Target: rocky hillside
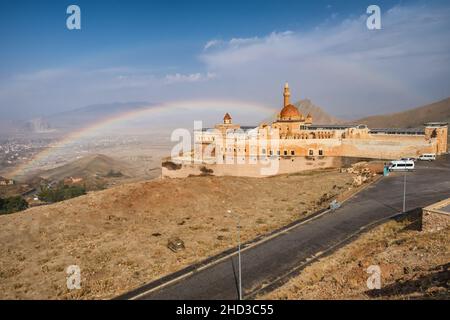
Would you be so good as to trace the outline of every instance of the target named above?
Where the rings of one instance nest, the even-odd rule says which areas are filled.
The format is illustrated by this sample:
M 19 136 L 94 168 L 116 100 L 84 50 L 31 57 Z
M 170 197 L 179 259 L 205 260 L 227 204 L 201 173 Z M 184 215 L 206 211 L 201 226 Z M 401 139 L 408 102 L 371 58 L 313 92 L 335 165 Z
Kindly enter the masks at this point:
M 321 107 L 314 104 L 311 100 L 307 99 L 303 99 L 296 102 L 294 104 L 305 117 L 309 114 L 311 114 L 313 118 L 313 124 L 339 124 L 344 122 L 344 121 L 333 116 L 329 114 Z M 266 119 L 262 122 L 271 123 L 277 119 L 277 114 L 273 114 L 269 119 Z
M 313 118 L 313 124 L 338 124 L 343 122 L 342 120 L 335 117 L 329 114 L 322 108 L 314 104 L 310 99 L 304 99 L 299 101 L 294 104 L 298 107 L 300 112 L 304 115 L 311 114 Z
M 244 242 L 276 229 L 328 205 L 331 200 L 352 188 L 353 174 L 325 171 L 275 177 L 268 179 L 229 177 L 194 177 L 185 179 L 159 180 L 127 184 L 46 206 L 35 207 L 22 212 L 0 216 L 0 257 L 0 299 L 79 299 L 110 298 L 174 271 L 235 246 L 236 242 L 236 221 L 233 215 L 227 214 L 227 209 L 241 214 L 241 240 Z M 82 280 L 81 289 L 69 291 L 66 286 L 66 268 L 70 265 L 80 265 Z M 185 249 L 179 252 L 172 252 L 166 245 L 174 236 L 184 241 Z
M 433 299 L 443 299 L 448 300 L 450 296 L 449 290 L 450 274 L 449 269 L 450 253 L 448 249 L 450 245 L 449 228 L 432 232 L 412 230 L 397 222 L 391 221 L 361 236 L 355 241 L 305 268 L 299 276 L 293 278 L 281 287 L 261 298 L 268 299 Z M 379 266 L 381 273 L 381 289 L 368 290 L 367 281 L 370 275 L 367 270 L 371 266 Z
M 77 177 L 88 178 L 98 176 L 102 177 L 106 176 L 112 172 L 123 175 L 131 175 L 131 170 L 127 164 L 107 156 L 100 154 L 96 154 L 92 155 L 89 155 L 59 167 L 41 172 L 39 176 L 47 180 L 54 180 L 56 181 L 61 180 L 67 177 Z
M 372 116 L 353 121 L 354 124 L 365 124 L 369 126 L 369 128 L 386 128 L 390 127 L 395 128 L 410 128 L 421 127 L 423 123 L 435 121 L 441 121 L 450 122 L 450 97 L 441 101 L 430 104 L 405 111 L 389 114 Z

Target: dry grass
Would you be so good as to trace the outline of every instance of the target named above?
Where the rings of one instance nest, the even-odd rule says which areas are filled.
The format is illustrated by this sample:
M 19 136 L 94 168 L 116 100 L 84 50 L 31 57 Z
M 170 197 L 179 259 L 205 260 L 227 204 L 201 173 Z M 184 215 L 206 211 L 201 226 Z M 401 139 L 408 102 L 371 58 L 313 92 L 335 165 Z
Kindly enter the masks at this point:
M 1 229 L 0 234 L 0 299 L 77 299 L 110 298 L 231 247 L 235 245 L 235 219 L 226 213 L 229 208 L 241 216 L 243 242 L 269 232 L 310 213 L 329 203 L 334 196 L 348 190 L 352 180 L 350 173 L 326 172 L 314 172 L 307 175 L 283 176 L 266 179 L 227 177 L 196 177 L 185 179 L 162 180 L 124 185 L 48 206 L 32 208 L 26 211 L 6 216 L 0 216 Z M 81 267 L 82 286 L 80 290 L 69 291 L 66 287 L 66 267 L 73 264 Z M 166 247 L 168 239 L 174 236 L 180 237 L 184 241 L 186 249 L 175 254 Z
M 402 224 L 395 222 L 389 222 L 369 232 L 331 255 L 320 260 L 305 268 L 300 275 L 292 279 L 283 286 L 261 298 L 268 299 L 412 299 L 446 299 L 450 297 L 449 290 L 450 274 L 449 270 L 450 252 L 449 228 L 433 233 L 423 233 L 416 231 L 404 230 Z M 379 265 L 381 270 L 381 290 L 368 290 L 366 282 L 369 276 L 366 269 L 372 265 Z

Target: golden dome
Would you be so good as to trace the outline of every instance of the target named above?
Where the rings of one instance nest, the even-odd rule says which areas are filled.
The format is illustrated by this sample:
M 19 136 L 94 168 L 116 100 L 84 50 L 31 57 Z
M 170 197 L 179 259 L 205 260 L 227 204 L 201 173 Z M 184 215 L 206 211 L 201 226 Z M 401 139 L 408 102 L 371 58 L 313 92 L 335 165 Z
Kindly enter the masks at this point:
M 232 119 L 230 115 L 228 114 L 230 113 L 226 113 L 223 119 L 224 120 L 231 120 Z
M 298 108 L 291 104 L 288 104 L 281 110 L 280 115 L 280 119 L 283 120 L 300 120 L 301 118 L 301 114 L 298 109 Z

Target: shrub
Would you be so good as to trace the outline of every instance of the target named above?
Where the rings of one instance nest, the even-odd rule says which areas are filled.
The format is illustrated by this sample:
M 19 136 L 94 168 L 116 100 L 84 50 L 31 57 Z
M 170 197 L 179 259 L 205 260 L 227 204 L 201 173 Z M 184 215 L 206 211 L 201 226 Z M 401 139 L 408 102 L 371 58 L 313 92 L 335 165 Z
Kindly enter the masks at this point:
M 41 191 L 38 195 L 39 199 L 43 201 L 50 202 L 52 203 L 66 200 L 86 194 L 86 191 L 84 187 L 73 185 L 69 186 L 61 183 L 55 187 L 49 188 L 41 185 Z
M 121 177 L 124 175 L 119 171 L 115 171 L 111 169 L 106 175 L 106 177 Z
M 204 175 L 209 175 L 213 174 L 214 171 L 211 169 L 206 168 L 208 167 L 202 166 L 200 169 L 200 170 L 203 176 Z
M 28 202 L 20 196 L 13 196 L 15 197 L 10 197 L 3 199 L 0 198 L 0 214 L 8 214 L 24 210 L 28 208 Z

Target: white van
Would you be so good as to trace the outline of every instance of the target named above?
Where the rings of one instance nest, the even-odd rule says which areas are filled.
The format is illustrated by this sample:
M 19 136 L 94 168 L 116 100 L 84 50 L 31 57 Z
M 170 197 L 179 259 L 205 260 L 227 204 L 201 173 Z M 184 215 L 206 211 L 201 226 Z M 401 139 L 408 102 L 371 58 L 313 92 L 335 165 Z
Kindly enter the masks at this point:
M 436 154 L 432 153 L 428 153 L 430 154 L 424 154 L 420 155 L 418 159 L 424 161 L 432 161 L 436 160 Z
M 391 171 L 412 171 L 416 168 L 415 167 L 414 161 L 410 160 L 398 160 L 394 161 L 391 161 L 388 168 L 390 172 Z

